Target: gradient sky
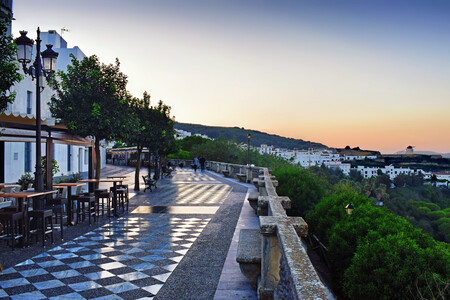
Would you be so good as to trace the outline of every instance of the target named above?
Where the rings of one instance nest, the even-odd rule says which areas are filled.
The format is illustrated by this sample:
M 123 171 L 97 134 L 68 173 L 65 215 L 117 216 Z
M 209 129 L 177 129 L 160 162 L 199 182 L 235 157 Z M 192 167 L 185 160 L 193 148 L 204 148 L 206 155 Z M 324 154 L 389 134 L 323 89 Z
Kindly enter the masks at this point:
M 97 54 L 103 63 L 112 63 L 117 56 L 121 62 L 121 69 L 129 78 L 128 88 L 134 96 L 141 97 L 144 91 L 151 92 L 154 103 L 160 99 L 170 105 L 177 121 L 222 126 L 237 126 L 326 144 L 331 147 L 351 146 L 391 153 L 413 145 L 418 150 L 450 152 L 450 1 L 416 0 L 400 1 L 391 0 L 325 1 L 281 1 L 230 0 L 218 1 L 180 0 L 176 1 L 116 0 L 13 0 L 14 17 L 13 34 L 18 37 L 18 30 L 28 30 L 34 38 L 37 25 L 44 31 L 65 27 L 71 30 L 63 35 L 70 47 L 79 46 L 86 55 Z

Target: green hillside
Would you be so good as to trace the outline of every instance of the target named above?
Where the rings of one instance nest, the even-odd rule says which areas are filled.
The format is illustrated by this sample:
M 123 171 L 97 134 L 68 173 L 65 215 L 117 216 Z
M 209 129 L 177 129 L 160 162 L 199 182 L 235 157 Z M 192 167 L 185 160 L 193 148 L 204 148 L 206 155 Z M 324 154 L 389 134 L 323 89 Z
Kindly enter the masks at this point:
M 322 144 L 303 140 L 283 137 L 254 130 L 249 130 L 237 127 L 226 127 L 208 126 L 196 124 L 180 123 L 176 122 L 175 127 L 176 129 L 183 130 L 190 132 L 193 134 L 201 134 L 206 135 L 212 138 L 224 137 L 231 140 L 234 140 L 240 143 L 247 143 L 247 134 L 251 133 L 251 145 L 255 146 L 259 146 L 262 144 L 272 145 L 276 147 L 292 149 L 296 148 L 299 149 L 306 149 L 310 148 L 319 149 L 329 148 Z

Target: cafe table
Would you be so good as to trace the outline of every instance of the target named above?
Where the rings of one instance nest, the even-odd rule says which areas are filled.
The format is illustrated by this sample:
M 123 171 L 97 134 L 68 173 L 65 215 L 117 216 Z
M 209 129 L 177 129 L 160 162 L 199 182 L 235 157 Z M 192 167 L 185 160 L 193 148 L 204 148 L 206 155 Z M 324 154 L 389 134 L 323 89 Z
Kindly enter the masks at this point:
M 17 205 L 18 211 L 22 211 L 26 212 L 27 209 L 32 206 L 32 202 L 33 198 L 40 196 L 56 193 L 58 191 L 54 190 L 50 190 L 52 191 L 25 191 L 13 193 L 0 193 L 0 197 L 9 198 L 16 198 L 18 201 Z M 24 205 L 26 200 L 26 206 Z
M 67 187 L 68 192 L 67 193 L 67 198 L 69 203 L 68 208 L 68 224 L 73 225 L 75 224 L 76 218 L 76 212 L 73 208 L 72 188 L 72 187 L 76 187 L 85 185 L 85 183 L 76 182 L 78 183 L 76 183 L 63 183 L 53 184 L 54 189 L 55 188 L 62 188 Z
M 101 179 L 86 179 L 80 180 L 77 182 L 82 183 L 97 183 L 108 182 L 113 183 L 113 198 L 112 205 L 113 203 L 114 214 L 117 218 L 118 214 L 117 209 L 117 183 L 120 182 L 120 183 L 124 180 L 122 179 L 118 179 L 111 178 L 103 179 L 105 178 Z
M 1 183 L 0 184 L 0 188 L 13 187 L 21 187 L 21 186 L 17 184 Z
M 49 191 L 26 191 L 14 193 L 0 193 L 0 197 L 9 198 L 16 198 L 17 200 L 17 208 L 19 212 L 23 212 L 24 214 L 24 220 L 28 220 L 28 208 L 33 206 L 32 202 L 34 198 L 41 196 L 52 194 L 57 192 L 56 190 L 53 190 Z M 26 237 L 28 233 L 26 231 L 24 235 Z M 42 205 L 38 207 L 42 208 Z

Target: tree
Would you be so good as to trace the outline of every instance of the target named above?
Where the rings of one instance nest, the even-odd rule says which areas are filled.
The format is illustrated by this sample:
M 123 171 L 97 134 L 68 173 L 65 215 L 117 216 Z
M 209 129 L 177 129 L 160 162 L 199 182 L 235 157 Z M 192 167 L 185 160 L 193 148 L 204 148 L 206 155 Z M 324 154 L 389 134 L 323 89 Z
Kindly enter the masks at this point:
M 16 52 L 16 45 L 12 41 L 12 36 L 6 34 L 7 30 L 7 25 L 12 18 L 8 17 L 5 19 L 0 19 L 0 113 L 6 109 L 8 103 L 13 103 L 15 96 L 15 92 L 9 92 L 10 89 L 14 84 L 19 82 L 23 77 L 18 73 L 19 68 L 17 63 L 15 62 Z
M 277 188 L 277 192 L 279 195 L 288 196 L 291 200 L 291 209 L 288 214 L 299 216 L 303 216 L 317 204 L 325 194 L 323 180 L 317 178 L 308 171 L 303 169 L 286 169 L 273 173 L 278 180 L 279 184 Z
M 59 79 L 51 81 L 51 85 L 57 93 L 51 98 L 50 109 L 54 116 L 61 119 L 71 133 L 83 137 L 94 136 L 96 162 L 95 167 L 96 171 L 95 178 L 99 179 L 101 166 L 100 157 L 100 141 L 120 137 L 133 119 L 127 113 L 127 107 L 131 97 L 126 89 L 127 77 L 120 70 L 120 64 L 117 58 L 115 64 L 105 65 L 99 61 L 98 57 L 94 55 L 79 61 L 72 55 L 72 65 L 67 66 L 67 72 L 59 71 L 57 74 Z
M 170 116 L 171 108 L 162 101 L 160 100 L 156 106 L 152 106 L 147 110 L 146 119 L 146 124 L 145 129 L 142 133 L 143 143 L 155 157 L 155 175 L 157 180 L 159 178 L 160 160 L 159 154 L 165 155 L 169 152 L 168 148 L 174 140 L 174 122 L 175 124 L 174 118 Z M 151 164 L 149 164 L 149 175 L 151 170 Z
M 132 128 L 134 128 L 124 139 L 128 144 L 136 145 L 137 149 L 137 161 L 135 175 L 135 190 L 139 190 L 140 174 L 141 161 L 140 159 L 144 146 L 147 146 L 151 152 L 163 151 L 166 146 L 167 148 L 173 138 L 173 121 L 170 115 L 170 107 L 165 105 L 161 100 L 156 107 L 152 107 L 150 102 L 151 96 L 145 91 L 142 99 L 134 98 L 130 102 L 130 107 L 131 113 L 136 119 L 137 125 Z M 149 168 L 149 175 L 150 173 L 150 167 Z

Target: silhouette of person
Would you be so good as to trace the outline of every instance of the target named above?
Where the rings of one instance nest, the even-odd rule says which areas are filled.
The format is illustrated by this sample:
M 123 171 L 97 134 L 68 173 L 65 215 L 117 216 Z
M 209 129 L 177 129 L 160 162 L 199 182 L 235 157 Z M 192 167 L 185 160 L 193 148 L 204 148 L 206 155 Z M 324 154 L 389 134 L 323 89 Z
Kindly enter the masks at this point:
M 202 172 L 205 171 L 205 164 L 206 160 L 203 156 L 202 154 L 199 159 L 201 170 Z
M 197 171 L 198 165 L 198 159 L 196 156 L 193 160 L 193 166 L 195 173 Z

